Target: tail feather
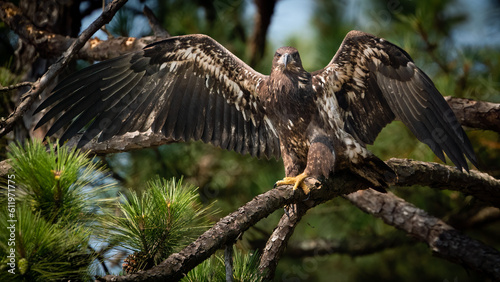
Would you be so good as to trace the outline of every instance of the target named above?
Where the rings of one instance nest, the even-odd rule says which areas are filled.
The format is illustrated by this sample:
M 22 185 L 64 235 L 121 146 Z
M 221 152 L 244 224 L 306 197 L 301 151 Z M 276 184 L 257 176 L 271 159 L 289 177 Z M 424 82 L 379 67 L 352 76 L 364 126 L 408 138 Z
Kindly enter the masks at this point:
M 368 157 L 363 160 L 363 162 L 355 164 L 353 163 L 350 168 L 353 172 L 361 177 L 369 183 L 370 187 L 380 192 L 386 192 L 385 189 L 390 185 L 394 184 L 396 180 L 396 173 L 383 161 L 371 153 Z

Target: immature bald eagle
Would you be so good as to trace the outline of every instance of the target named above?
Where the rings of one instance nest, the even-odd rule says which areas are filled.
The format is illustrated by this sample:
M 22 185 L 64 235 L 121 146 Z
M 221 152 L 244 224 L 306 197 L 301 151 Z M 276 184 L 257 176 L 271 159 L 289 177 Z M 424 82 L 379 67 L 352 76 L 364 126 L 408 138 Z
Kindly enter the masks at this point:
M 129 132 L 150 130 L 161 133 L 176 140 L 198 140 L 241 153 L 249 153 L 253 156 L 283 157 L 287 177 L 277 184 L 294 184 L 294 189 L 301 187 L 307 194 L 308 188 L 302 180 L 306 177 L 329 177 L 335 169 L 350 169 L 363 177 L 376 187 L 386 185 L 393 173 L 385 164 L 366 149 L 365 144 L 371 144 L 384 126 L 396 118 L 409 127 L 419 140 L 427 144 L 441 160 L 445 160 L 443 150 L 458 168 L 468 170 L 466 157 L 475 165 L 476 160 L 471 144 L 453 113 L 428 76 L 415 66 L 409 55 L 403 50 L 383 39 L 358 31 L 351 31 L 347 35 L 337 53 L 325 68 L 311 73 L 304 70 L 297 50 L 291 47 L 281 47 L 275 52 L 270 75 L 259 74 L 210 37 L 203 35 L 190 35 L 174 37 L 149 45 L 142 50 L 96 64 L 69 76 L 56 87 L 53 94 L 40 105 L 35 112 L 52 106 L 39 121 L 37 128 L 64 111 L 46 134 L 51 135 L 63 127 L 68 127 L 60 139 L 69 139 L 83 129 L 84 133 L 78 144 L 82 146 L 99 134 L 99 142 Z

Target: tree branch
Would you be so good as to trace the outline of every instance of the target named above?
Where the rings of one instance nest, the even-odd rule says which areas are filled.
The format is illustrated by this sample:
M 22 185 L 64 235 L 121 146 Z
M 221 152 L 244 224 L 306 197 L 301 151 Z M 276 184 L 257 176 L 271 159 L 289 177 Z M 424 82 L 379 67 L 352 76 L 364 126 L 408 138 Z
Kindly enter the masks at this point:
M 162 27 L 161 23 L 156 17 L 151 9 L 146 5 L 145 5 L 143 9 L 144 16 L 145 15 L 148 19 L 149 23 L 152 30 L 156 37 L 157 36 L 166 38 L 170 37 L 170 35 L 167 30 L 166 30 Z
M 323 256 L 335 254 L 345 254 L 353 257 L 367 255 L 379 252 L 388 249 L 412 243 L 413 239 L 405 235 L 400 231 L 394 231 L 396 232 L 379 237 L 370 236 L 366 238 L 357 238 L 353 240 L 353 238 L 345 239 L 337 241 L 327 240 L 314 240 L 295 242 L 287 247 L 285 255 L 296 258 L 299 257 L 308 257 Z
M 255 21 L 253 31 L 251 38 L 249 42 L 250 54 L 250 65 L 255 66 L 260 59 L 262 59 L 265 50 L 267 33 L 275 7 L 277 0 L 254 0 L 254 4 L 255 4 L 257 8 L 257 12 L 255 16 Z
M 500 104 L 482 101 L 477 101 L 470 99 L 457 98 L 448 96 L 444 98 L 448 103 L 462 125 L 473 128 L 488 130 L 492 130 L 500 133 Z
M 466 236 L 439 219 L 429 215 L 424 211 L 390 193 L 380 193 L 371 189 L 359 191 L 344 196 L 360 209 L 368 213 L 380 218 L 386 223 L 404 231 L 421 241 L 427 243 L 435 255 L 453 262 L 460 264 L 476 271 L 484 273 L 494 280 L 500 280 L 500 252 L 480 242 Z
M 401 186 L 421 185 L 428 186 L 435 189 L 459 191 L 466 194 L 471 195 L 478 199 L 495 206 L 500 207 L 500 181 L 485 173 L 473 170 L 467 173 L 450 166 L 434 163 L 403 159 L 392 158 L 385 162 L 396 172 L 398 179 L 396 185 Z
M 103 25 L 109 22 L 117 11 L 126 3 L 126 0 L 115 0 L 108 5 L 107 5 L 104 11 L 71 45 L 58 61 L 49 68 L 46 73 L 33 84 L 29 92 L 25 94 L 21 102 L 5 121 L 0 121 L 0 137 L 3 136 L 11 130 L 15 124 L 29 108 L 38 96 L 53 80 L 69 62 L 73 59 L 75 55 L 84 45 L 95 32 Z M 0 3 L 1 10 L 8 15 L 11 13 L 15 13 L 13 7 L 11 6 L 4 11 L 3 7 L 8 4 L 1 2 Z
M 12 85 L 10 85 L 2 88 L 0 84 L 0 92 L 7 92 L 16 89 L 28 86 L 32 86 L 33 83 L 31 82 L 22 82 Z
M 273 280 L 278 263 L 288 243 L 288 241 L 302 217 L 304 216 L 309 208 L 303 203 L 301 202 L 296 204 L 292 204 L 290 207 L 286 207 L 287 211 L 281 218 L 277 226 L 269 238 L 267 242 L 260 260 L 259 270 L 263 275 L 263 281 L 271 281 Z

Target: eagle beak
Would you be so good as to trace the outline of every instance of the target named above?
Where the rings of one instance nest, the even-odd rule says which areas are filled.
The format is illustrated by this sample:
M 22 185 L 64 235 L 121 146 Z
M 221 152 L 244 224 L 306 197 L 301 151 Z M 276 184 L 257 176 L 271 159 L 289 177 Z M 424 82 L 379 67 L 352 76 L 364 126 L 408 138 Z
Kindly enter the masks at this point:
M 281 62 L 284 66 L 286 68 L 288 64 L 292 61 L 292 58 L 290 54 L 286 53 L 284 54 L 283 54 L 281 58 Z
M 283 55 L 285 56 L 284 57 L 283 61 L 284 59 L 284 63 L 285 69 L 291 60 L 291 56 L 287 53 Z

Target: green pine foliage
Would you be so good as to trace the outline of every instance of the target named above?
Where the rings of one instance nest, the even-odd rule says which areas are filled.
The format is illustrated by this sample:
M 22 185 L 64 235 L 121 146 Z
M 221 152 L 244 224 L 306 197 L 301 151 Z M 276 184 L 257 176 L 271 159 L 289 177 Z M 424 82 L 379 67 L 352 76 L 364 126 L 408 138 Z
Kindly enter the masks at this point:
M 208 259 L 207 259 L 187 273 L 187 275 L 181 280 L 182 282 L 213 281 L 225 281 L 225 271 L 224 260 L 223 256 L 218 255 L 214 254 Z
M 77 225 L 70 225 L 54 224 L 48 221 L 38 212 L 34 212 L 29 203 L 25 202 L 16 207 L 15 247 L 8 245 L 11 232 L 0 232 L 0 255 L 3 259 L 0 268 L 0 281 L 32 281 L 63 280 L 84 280 L 90 278 L 88 270 L 90 263 L 94 260 L 93 256 L 86 248 L 89 242 L 90 234 L 88 229 Z M 0 229 L 5 230 L 10 226 L 8 214 L 3 209 L 0 213 Z M 13 274 L 8 272 L 11 252 L 14 248 L 17 265 Z
M 72 222 L 81 222 L 95 219 L 90 216 L 85 216 L 92 213 L 98 208 L 111 203 L 111 199 L 104 197 L 112 192 L 113 182 L 105 182 L 104 177 L 105 171 L 92 159 L 88 158 L 88 154 L 63 146 L 48 144 L 49 150 L 39 141 L 30 141 L 23 147 L 13 144 L 9 146 L 10 151 L 8 155 L 17 185 L 17 196 L 19 201 L 30 203 L 32 209 L 36 212 L 40 212 L 41 216 L 48 221 L 54 223 L 59 221 Z
M 244 252 L 233 246 L 233 281 L 240 282 L 257 282 L 262 280 L 262 275 L 258 269 L 260 256 L 256 253 Z M 211 257 L 191 270 L 181 281 L 184 282 L 211 281 L 225 281 L 225 271 L 224 256 L 222 255 L 216 254 Z
M 1 263 L 0 280 L 5 281 L 13 280 L 26 281 L 68 280 L 84 280 L 90 278 L 91 265 L 96 255 L 88 249 L 89 241 L 94 230 L 92 227 L 98 211 L 109 206 L 113 198 L 105 197 L 113 192 L 112 183 L 106 183 L 102 169 L 84 153 L 49 143 L 49 150 L 39 141 L 30 141 L 24 146 L 13 144 L 9 146 L 9 162 L 13 167 L 8 177 L 9 181 L 2 189 L 1 205 L 13 208 L 0 210 L 0 228 L 12 232 L 0 232 L 0 257 L 15 256 L 14 275 L 8 272 L 10 259 Z M 15 200 L 8 202 L 9 197 Z M 16 241 L 9 241 L 12 237 Z
M 182 184 L 182 180 L 177 181 L 173 179 L 169 181 L 157 178 L 146 184 L 146 188 L 141 194 L 134 192 L 122 195 L 121 200 L 118 204 L 120 215 L 109 213 L 104 216 L 102 222 L 103 234 L 111 234 L 111 236 L 102 239 L 119 242 L 119 245 L 134 252 L 126 261 L 132 268 L 127 272 L 134 272 L 140 269 L 147 269 L 159 263 L 170 255 L 189 243 L 209 227 L 207 217 L 213 214 L 210 210 L 210 206 L 203 206 L 197 202 L 198 194 L 194 186 Z
M 249 282 L 257 282 L 262 280 L 262 275 L 258 270 L 260 259 L 260 255 L 256 252 L 249 252 L 245 253 L 236 249 L 235 249 L 233 253 L 233 273 L 234 281 Z

